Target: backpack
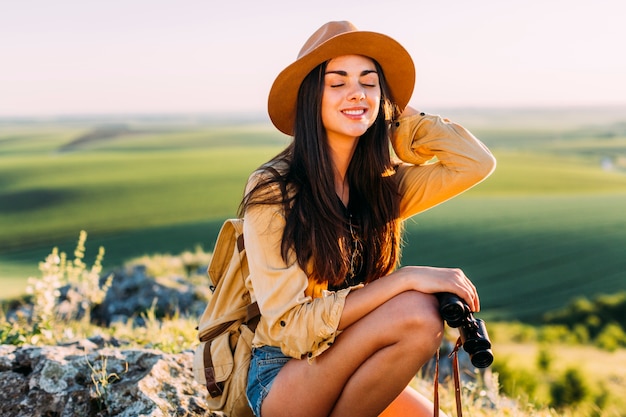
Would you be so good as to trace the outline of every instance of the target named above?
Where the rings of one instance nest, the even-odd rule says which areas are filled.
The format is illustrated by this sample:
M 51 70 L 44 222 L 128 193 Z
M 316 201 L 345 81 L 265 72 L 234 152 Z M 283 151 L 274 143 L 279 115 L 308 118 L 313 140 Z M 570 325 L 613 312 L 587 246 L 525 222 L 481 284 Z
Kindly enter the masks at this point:
M 251 344 L 260 315 L 258 307 L 245 285 L 245 281 L 249 273 L 243 238 L 243 219 L 231 219 L 225 221 L 219 233 L 208 269 L 208 274 L 212 283 L 211 289 L 213 293 L 199 321 L 198 332 L 200 343 L 195 352 L 193 366 L 195 380 L 208 389 L 207 402 L 210 411 L 223 411 L 228 417 L 253 417 L 253 413 L 249 406 L 246 396 L 247 377 L 251 354 Z

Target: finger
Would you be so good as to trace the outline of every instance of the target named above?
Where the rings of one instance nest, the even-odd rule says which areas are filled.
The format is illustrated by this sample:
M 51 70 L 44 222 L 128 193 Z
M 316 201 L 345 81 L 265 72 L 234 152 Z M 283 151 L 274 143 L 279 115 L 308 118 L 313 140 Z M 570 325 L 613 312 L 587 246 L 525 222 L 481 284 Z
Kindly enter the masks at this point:
M 469 297 L 468 302 L 472 311 L 477 312 L 480 310 L 480 301 L 478 296 L 478 292 L 475 286 L 469 278 L 465 277 L 468 290 Z
M 479 301 L 476 289 L 472 286 L 468 289 L 469 299 L 468 303 L 473 312 L 477 311 L 480 307 Z

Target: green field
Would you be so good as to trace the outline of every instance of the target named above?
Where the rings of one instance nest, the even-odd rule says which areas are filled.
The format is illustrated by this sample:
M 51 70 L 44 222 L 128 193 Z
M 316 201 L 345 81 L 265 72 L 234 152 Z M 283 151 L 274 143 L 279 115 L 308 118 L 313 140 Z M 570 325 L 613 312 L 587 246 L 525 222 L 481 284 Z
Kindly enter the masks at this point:
M 209 251 L 222 220 L 235 214 L 247 174 L 282 148 L 287 140 L 265 122 L 190 118 L 128 118 L 43 120 L 0 120 L 0 276 L 4 298 L 22 292 L 27 276 L 37 276 L 37 264 L 55 246 L 71 252 L 81 229 L 88 231 L 87 251 L 94 256 L 99 245 L 106 247 L 105 268 L 120 266 L 127 259 L 158 252 L 178 253 L 199 245 Z M 495 175 L 465 194 L 408 221 L 403 263 L 462 267 L 477 284 L 482 298 L 484 316 L 489 318 L 530 320 L 544 312 L 565 305 L 575 296 L 626 290 L 626 112 L 621 109 L 598 111 L 568 109 L 543 111 L 450 111 L 450 116 L 467 126 L 491 147 L 499 161 Z

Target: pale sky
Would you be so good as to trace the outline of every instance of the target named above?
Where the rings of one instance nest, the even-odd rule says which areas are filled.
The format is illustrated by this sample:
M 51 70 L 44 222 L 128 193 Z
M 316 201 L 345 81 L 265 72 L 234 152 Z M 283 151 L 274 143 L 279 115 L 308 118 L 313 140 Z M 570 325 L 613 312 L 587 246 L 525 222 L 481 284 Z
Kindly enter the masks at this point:
M 404 0 L 354 1 L 322 0 L 303 2 L 292 0 L 0 0 L 0 117 L 40 115 L 154 113 L 265 112 L 268 91 L 276 75 L 295 58 L 304 41 L 320 26 L 330 20 L 350 20 L 360 29 L 386 33 L 404 45 L 416 61 L 417 83 L 411 104 L 420 109 L 435 107 L 492 107 L 626 104 L 626 0 L 456 0 L 440 1 Z

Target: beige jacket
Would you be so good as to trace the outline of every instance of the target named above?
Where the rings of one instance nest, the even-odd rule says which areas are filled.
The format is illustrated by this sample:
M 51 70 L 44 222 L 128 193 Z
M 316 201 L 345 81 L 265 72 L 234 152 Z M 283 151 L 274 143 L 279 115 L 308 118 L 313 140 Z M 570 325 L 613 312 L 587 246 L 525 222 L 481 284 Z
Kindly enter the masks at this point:
M 326 291 L 326 287 L 309 280 L 306 273 L 294 261 L 287 264 L 282 260 L 280 248 L 285 221 L 283 211 L 278 206 L 258 206 L 246 211 L 244 218 L 244 235 L 250 272 L 247 285 L 259 305 L 262 316 L 254 337 L 253 346 L 271 345 L 280 347 L 285 354 L 295 358 L 314 358 L 330 346 L 339 332 L 337 328 L 343 309 L 346 296 L 354 287 L 335 292 Z M 402 197 L 400 210 L 402 219 L 406 219 L 463 192 L 487 177 L 495 167 L 495 160 L 487 148 L 467 130 L 460 126 L 440 117 L 422 113 L 398 119 L 393 128 L 392 144 L 397 156 L 403 161 L 395 174 Z M 249 186 L 256 182 L 258 173 L 250 177 Z M 436 162 L 431 161 L 436 156 Z

